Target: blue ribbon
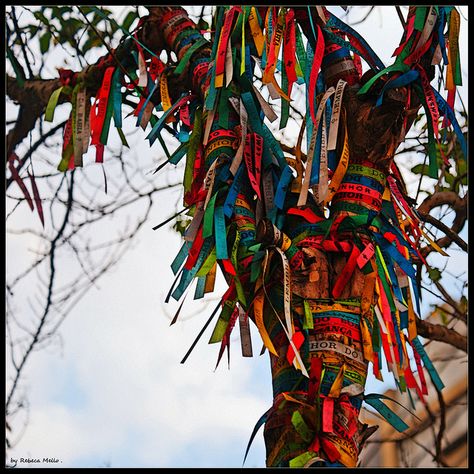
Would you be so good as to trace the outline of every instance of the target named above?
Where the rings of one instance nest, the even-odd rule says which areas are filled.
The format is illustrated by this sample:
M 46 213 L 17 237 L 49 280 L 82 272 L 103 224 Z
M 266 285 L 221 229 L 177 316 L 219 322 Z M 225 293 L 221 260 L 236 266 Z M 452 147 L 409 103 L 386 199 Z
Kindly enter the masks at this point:
M 438 39 L 443 59 L 445 65 L 449 64 L 448 63 L 448 57 L 447 59 L 445 40 L 443 32 L 445 25 L 445 18 L 446 14 L 445 7 L 438 7 L 438 12 L 439 16 L 438 23 Z
M 183 271 L 180 282 L 178 286 L 173 292 L 171 296 L 177 301 L 180 299 L 184 292 L 187 288 L 202 265 L 207 257 L 211 249 L 212 243 L 212 239 L 205 239 L 200 252 L 200 253 L 196 262 L 194 266 L 191 270 L 183 269 Z
M 463 152 L 464 156 L 467 157 L 467 147 L 465 139 L 460 127 L 456 119 L 455 115 L 453 111 L 441 95 L 432 87 L 440 112 L 442 112 L 442 115 L 447 117 L 451 123 L 453 127 L 458 139 Z
M 172 112 L 174 112 L 175 108 L 176 107 L 172 106 L 163 114 L 153 127 L 149 134 L 148 134 L 146 138 L 150 141 L 150 146 L 153 145 L 154 141 L 156 140 L 156 136 L 161 130 L 164 126 L 167 118 Z M 180 100 L 187 95 L 189 94 L 183 92 L 178 100 L 179 101 Z
M 433 383 L 440 391 L 445 387 L 439 376 L 436 370 L 428 356 L 423 346 L 417 336 L 412 341 L 412 345 L 414 346 L 418 353 L 421 357 L 423 361 L 425 366 L 429 373 Z
M 269 153 L 268 146 L 269 146 L 273 154 L 277 160 L 280 168 L 283 170 L 287 165 L 286 160 L 282 151 L 279 143 L 274 137 L 272 133 L 266 125 L 265 123 L 262 123 L 262 135 L 264 139 L 263 152 L 263 168 L 266 169 L 268 165 L 272 164 L 271 154 Z
M 172 263 L 171 266 L 174 275 L 176 275 L 177 274 L 185 259 L 191 246 L 191 242 L 187 241 L 184 241 L 178 253 Z
M 240 189 L 243 170 L 244 168 L 243 163 L 241 163 L 237 171 L 224 203 L 223 208 L 224 206 L 224 215 L 229 218 L 232 216 L 235 204 L 236 199 Z
M 206 280 L 206 276 L 199 276 L 197 280 L 197 283 L 194 296 L 194 300 L 200 299 L 204 297 L 204 293 Z
M 175 165 L 179 163 L 179 162 L 186 153 L 188 149 L 189 144 L 185 142 L 180 145 L 171 156 L 169 160 L 169 162 Z
M 216 256 L 217 259 L 228 259 L 228 252 L 226 236 L 226 232 L 224 210 L 222 206 L 219 206 L 215 208 L 214 216 L 215 232 Z
M 397 78 L 389 80 L 384 86 L 378 98 L 376 103 L 376 107 L 378 107 L 382 104 L 384 93 L 388 90 L 394 88 L 402 87 L 407 85 L 412 82 L 418 79 L 420 73 L 416 70 L 410 70 Z
M 408 429 L 408 425 L 394 412 L 388 407 L 379 399 L 382 396 L 374 394 L 369 394 L 364 396 L 364 401 L 371 406 L 378 412 L 382 415 L 384 419 L 392 425 L 397 431 L 402 432 Z
M 253 430 L 248 444 L 246 450 L 242 466 L 244 465 L 251 445 L 256 434 L 260 428 L 267 420 L 269 415 L 272 408 L 271 408 L 265 412 L 260 418 L 257 422 Z
M 276 191 L 274 201 L 275 204 L 278 209 L 283 209 L 285 200 L 286 193 L 288 189 L 288 186 L 293 176 L 291 168 L 287 164 L 281 174 L 279 182 Z
M 413 267 L 410 263 L 398 250 L 395 245 L 390 243 L 383 237 L 377 233 L 373 233 L 374 238 L 381 248 L 383 250 L 389 255 L 391 259 L 395 261 L 405 273 L 411 278 L 415 278 L 416 273 Z
M 119 68 L 116 68 L 112 77 L 112 89 L 111 94 L 112 92 L 114 110 L 113 111 L 113 115 L 114 121 L 116 128 L 122 128 L 122 114 L 121 107 L 122 103 L 121 88 L 121 82 L 120 80 L 121 76 L 121 72 Z
M 151 98 L 157 87 L 158 79 L 153 85 L 152 89 L 142 107 L 138 115 L 137 120 L 136 126 L 138 127 L 140 125 L 142 117 L 147 106 Z
M 386 69 L 385 68 L 384 64 L 360 34 L 358 33 L 348 25 L 339 19 L 334 15 L 330 12 L 330 17 L 326 23 L 326 27 L 334 27 L 356 38 L 359 42 L 365 49 L 369 55 L 372 63 L 380 70 Z M 352 46 L 349 42 L 348 45 Z M 362 56 L 362 54 L 358 54 Z M 364 57 L 364 59 L 368 59 Z

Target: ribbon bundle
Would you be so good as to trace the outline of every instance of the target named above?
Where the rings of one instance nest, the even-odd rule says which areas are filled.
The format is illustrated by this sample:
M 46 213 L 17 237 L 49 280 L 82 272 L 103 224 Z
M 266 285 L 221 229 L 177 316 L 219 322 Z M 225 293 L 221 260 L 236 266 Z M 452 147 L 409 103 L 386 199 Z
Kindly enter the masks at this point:
M 375 106 L 381 106 L 388 89 L 406 87 L 408 109 L 413 90 L 428 116 L 430 175 L 437 175 L 436 146 L 442 140 L 438 119 L 444 115 L 443 127 L 452 125 L 464 150 L 464 139 L 452 111 L 455 87 L 460 84 L 458 45 L 459 15 L 453 7 L 411 7 L 393 66 L 386 67 L 358 33 L 323 8 L 218 6 L 213 14 L 213 50 L 181 9 L 168 9 L 162 17 L 166 45 L 177 53 L 178 63 L 167 67 L 133 38 L 125 40 L 134 51 L 133 61 L 124 66 L 132 82 L 125 84 L 122 68 L 108 67 L 89 114 L 83 86 L 79 83 L 71 88 L 73 110 L 65 130 L 62 169 L 81 166 L 90 128 L 91 143 L 97 147 L 96 161 L 102 161 L 112 115 L 121 133 L 120 89 L 124 84 L 142 94 L 135 113 L 139 126 L 152 125 L 147 137 L 152 145 L 158 138 L 171 164 L 176 164 L 186 155 L 183 182 L 185 207 L 192 220 L 186 230 L 182 247 L 171 266 L 176 279 L 167 298 L 182 299 L 196 279 L 195 300 L 213 291 L 218 266 L 222 271 L 229 287 L 182 362 L 217 314 L 209 343 L 220 343 L 217 364 L 230 346 L 230 337 L 238 321 L 243 356 L 252 356 L 249 317 L 255 324 L 272 361 L 274 404 L 257 425 L 265 423 L 269 466 L 339 465 L 355 467 L 361 447 L 372 429 L 360 424 L 358 416 L 363 399 L 402 432 L 408 426 L 375 395 L 363 395 L 369 361 L 376 377 L 381 378 L 380 368 L 384 359 L 400 390 L 414 389 L 421 400 L 428 393 L 423 369 L 427 370 L 438 390 L 444 387 L 416 334 L 416 319 L 421 312 L 413 262 L 423 259 L 418 250 L 420 239 L 426 236 L 414 211 L 400 190 L 400 178 L 395 167 L 385 170 L 364 159 L 351 162 L 348 132 L 350 119 L 344 106 L 344 92 L 362 79 L 361 58 L 375 73 L 358 91 L 360 97 L 375 95 Z M 288 158 L 267 124 L 279 117 L 254 84 L 254 75 L 258 73 L 271 99 L 281 101 L 280 127 L 287 126 L 291 97 L 296 88 L 306 87 L 306 113 L 292 158 Z M 447 102 L 433 89 L 422 66 L 428 58 L 430 64 L 447 63 Z M 169 86 L 170 77 L 185 75 L 193 85 L 192 90 L 179 96 Z M 160 134 L 165 129 L 180 141 L 179 147 L 170 155 Z M 48 108 L 50 117 L 61 91 L 53 93 Z M 413 351 L 418 377 L 412 372 L 407 347 Z M 302 140 L 306 130 L 307 153 L 302 152 Z M 161 103 L 153 103 L 158 90 Z

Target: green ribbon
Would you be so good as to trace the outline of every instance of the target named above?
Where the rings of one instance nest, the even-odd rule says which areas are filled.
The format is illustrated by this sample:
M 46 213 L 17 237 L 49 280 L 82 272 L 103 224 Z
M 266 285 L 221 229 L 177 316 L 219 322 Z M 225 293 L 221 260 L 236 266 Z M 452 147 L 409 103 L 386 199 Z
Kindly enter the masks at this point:
M 247 304 L 244 290 L 239 277 L 238 274 L 234 276 L 234 280 L 236 288 L 237 298 L 238 300 L 244 308 L 248 305 Z M 238 268 L 238 264 L 237 257 L 239 247 L 240 239 L 240 232 L 237 231 L 235 240 L 232 248 L 231 255 L 231 261 L 237 273 Z
M 194 300 L 200 299 L 204 297 L 204 292 L 205 288 L 206 278 L 205 276 L 199 276 L 197 279 L 197 283 L 194 296 Z
M 369 394 L 364 397 L 364 401 L 375 409 L 376 411 L 382 415 L 384 419 L 392 425 L 398 432 L 402 432 L 408 429 L 408 425 L 394 412 L 388 407 L 379 399 L 380 395 L 373 394 Z
M 185 67 L 189 65 L 189 63 L 190 59 L 194 52 L 198 50 L 201 47 L 207 44 L 208 43 L 206 39 L 205 38 L 201 38 L 188 49 L 183 56 L 174 71 L 174 74 L 177 75 L 181 74 L 184 71 Z
M 194 117 L 194 123 L 193 130 L 191 136 L 189 140 L 188 149 L 186 157 L 186 163 L 183 182 L 185 194 L 191 190 L 193 177 L 194 165 L 197 152 L 200 144 L 202 129 L 202 109 L 198 108 L 195 112 Z
M 415 16 L 414 29 L 421 32 L 423 29 L 425 22 L 426 15 L 427 11 L 427 7 L 417 7 L 416 10 Z
M 213 227 L 214 217 L 215 203 L 219 192 L 216 192 L 210 199 L 206 208 L 203 220 L 203 238 L 207 238 L 213 236 Z
M 305 441 L 309 443 L 313 438 L 314 433 L 312 431 L 308 426 L 304 420 L 301 414 L 298 410 L 295 410 L 292 415 L 291 420 L 292 423 L 298 433 L 303 439 Z
M 421 87 L 417 84 L 415 84 L 414 89 L 425 111 L 428 133 L 428 153 L 429 159 L 428 174 L 430 178 L 437 179 L 438 177 L 438 166 L 437 147 L 436 142 L 434 138 L 434 132 L 431 115 L 431 112 L 428 106 L 423 92 Z
M 123 132 L 122 128 L 118 127 L 116 129 L 120 138 L 122 145 L 128 148 L 130 148 L 130 147 Z M 160 136 L 159 138 L 161 138 Z
M 227 301 L 225 302 L 222 310 L 209 341 L 209 344 L 221 342 L 225 333 L 236 303 L 235 299 L 234 301 Z
M 289 114 L 289 101 L 282 97 L 281 98 L 281 117 L 279 127 L 281 129 L 286 127 L 288 122 Z M 288 85 L 289 87 L 288 79 L 285 67 L 282 67 L 281 76 L 282 74 L 282 79 L 281 86 L 284 91 L 288 94 Z
M 440 378 L 438 373 L 433 365 L 426 352 L 423 346 L 417 336 L 411 341 L 424 363 L 425 367 L 428 371 L 430 375 L 431 379 L 433 383 L 437 388 L 440 392 L 444 387 L 444 385 Z
M 46 109 L 44 117 L 44 120 L 48 122 L 52 122 L 54 118 L 54 114 L 57 103 L 60 95 L 64 87 L 65 86 L 61 86 L 52 93 L 49 99 Z
M 203 264 L 202 266 L 196 274 L 196 276 L 206 276 L 214 265 L 216 261 L 216 251 L 215 247 L 214 247 Z
M 294 458 L 289 461 L 289 467 L 292 468 L 304 467 L 310 460 L 316 457 L 316 453 L 307 451 Z
M 306 53 L 303 42 L 299 24 L 295 27 L 296 35 L 296 53 L 298 61 L 297 65 L 297 72 L 300 77 L 304 77 L 303 73 L 306 69 Z M 298 70 L 299 66 L 299 72 Z
M 100 138 L 100 143 L 105 145 L 107 144 L 110 127 L 111 120 L 114 113 L 114 96 L 112 92 L 113 84 L 111 82 L 111 86 L 109 91 L 107 104 L 106 113 Z
M 310 307 L 309 302 L 306 300 L 303 301 L 305 319 L 303 323 L 303 329 L 313 329 L 314 327 L 313 320 L 313 316 Z

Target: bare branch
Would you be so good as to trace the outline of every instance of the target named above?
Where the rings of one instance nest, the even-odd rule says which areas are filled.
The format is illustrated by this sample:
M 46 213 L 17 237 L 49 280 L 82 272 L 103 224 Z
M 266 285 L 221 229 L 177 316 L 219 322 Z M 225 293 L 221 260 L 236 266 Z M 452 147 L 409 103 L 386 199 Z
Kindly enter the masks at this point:
M 459 237 L 458 233 L 454 232 L 450 228 L 434 217 L 429 214 L 419 212 L 419 215 L 422 220 L 431 224 L 443 232 L 463 250 L 467 252 L 468 248 L 467 243 L 460 237 Z
M 41 335 L 43 327 L 47 319 L 51 305 L 55 278 L 55 260 L 56 246 L 58 241 L 61 237 L 68 223 L 72 207 L 74 184 L 74 170 L 71 174 L 71 181 L 69 186 L 68 199 L 68 205 L 63 220 L 63 222 L 55 238 L 51 243 L 50 256 L 50 274 L 47 299 L 42 317 L 31 342 L 25 352 L 21 361 L 16 370 L 16 374 L 14 378 L 12 386 L 9 392 L 6 404 L 6 412 L 8 415 L 8 409 L 15 393 L 24 367 L 32 351 L 35 347 Z
M 450 345 L 467 353 L 467 337 L 463 336 L 454 330 L 438 324 L 431 323 L 425 320 L 417 319 L 416 322 L 417 330 L 419 335 L 428 339 L 445 343 Z

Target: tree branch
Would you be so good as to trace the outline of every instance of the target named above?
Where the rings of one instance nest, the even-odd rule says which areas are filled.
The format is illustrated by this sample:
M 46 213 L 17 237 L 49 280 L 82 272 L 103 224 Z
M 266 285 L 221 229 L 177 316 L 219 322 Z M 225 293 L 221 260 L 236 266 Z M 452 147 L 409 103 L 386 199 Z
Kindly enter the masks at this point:
M 464 251 L 468 252 L 468 247 L 466 242 L 455 232 L 436 218 L 428 214 L 419 212 L 419 215 L 422 220 L 431 224 L 443 232 L 453 241 Z
M 46 133 L 41 136 L 31 147 L 28 151 L 21 159 L 16 169 L 19 172 L 26 162 L 32 155 L 37 149 L 40 145 L 44 143 L 46 139 L 52 136 L 60 129 L 64 126 L 66 122 L 61 122 Z M 6 191 L 13 181 L 13 177 L 6 180 Z
M 453 241 L 452 234 L 459 234 L 463 228 L 467 218 L 467 209 L 468 193 L 461 197 L 453 191 L 440 191 L 442 192 L 437 192 L 427 197 L 418 208 L 417 211 L 420 215 L 420 219 L 424 215 L 428 215 L 431 210 L 442 205 L 448 205 L 455 211 L 456 215 L 449 233 L 444 237 L 436 241 L 437 245 L 444 248 L 448 247 L 451 243 Z M 419 250 L 424 257 L 434 250 L 430 245 Z M 467 249 L 467 243 L 464 248 Z
M 7 159 L 15 149 L 35 126 L 36 121 L 44 112 L 52 92 L 62 85 L 60 79 L 39 79 L 27 80 L 21 87 L 15 78 L 7 75 L 7 96 L 21 106 L 16 124 L 7 136 Z M 100 58 L 94 65 L 88 66 L 76 74 L 76 81 L 84 81 L 89 95 L 94 96 L 101 85 L 105 69 L 110 66 L 117 66 L 122 67 L 125 59 L 130 57 L 130 47 L 128 43 L 122 42 L 113 53 L 109 52 Z M 144 18 L 144 22 L 138 36 L 140 41 L 149 49 L 159 54 L 163 49 L 170 48 L 163 39 L 163 26 L 160 22 L 163 14 L 170 9 L 180 9 L 187 18 L 187 12 L 180 7 L 149 7 L 150 15 Z M 188 70 L 179 77 L 173 75 L 169 76 L 169 89 L 174 97 L 178 97 L 183 90 L 190 90 L 186 83 L 193 83 L 186 77 Z M 70 98 L 61 93 L 57 104 L 68 102 Z M 210 47 L 206 46 L 198 53 L 210 57 Z M 153 103 L 160 103 L 160 93 L 158 89 L 152 99 Z
M 29 345 L 24 354 L 21 361 L 16 370 L 15 378 L 14 378 L 12 386 L 9 392 L 5 407 L 8 415 L 8 409 L 15 393 L 24 367 L 31 353 L 37 344 L 39 340 L 49 312 L 52 302 L 54 282 L 55 280 L 55 261 L 56 247 L 59 240 L 62 236 L 67 226 L 72 208 L 73 202 L 74 176 L 74 170 L 71 174 L 71 183 L 69 187 L 68 198 L 68 203 L 62 224 L 51 244 L 49 256 L 50 264 L 50 274 L 48 288 L 48 292 L 44 311 L 38 326 Z
M 422 319 L 417 319 L 416 324 L 419 335 L 425 338 L 448 344 L 467 353 L 467 337 L 460 335 L 458 332 L 438 324 L 434 324 Z

